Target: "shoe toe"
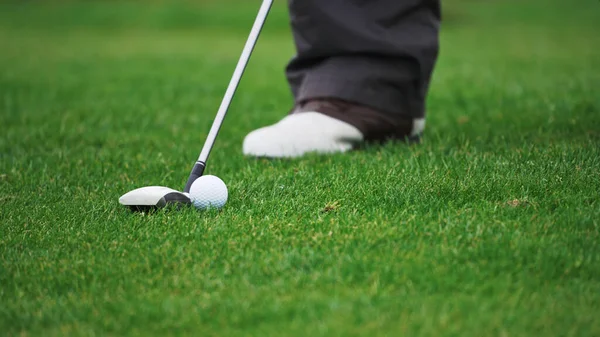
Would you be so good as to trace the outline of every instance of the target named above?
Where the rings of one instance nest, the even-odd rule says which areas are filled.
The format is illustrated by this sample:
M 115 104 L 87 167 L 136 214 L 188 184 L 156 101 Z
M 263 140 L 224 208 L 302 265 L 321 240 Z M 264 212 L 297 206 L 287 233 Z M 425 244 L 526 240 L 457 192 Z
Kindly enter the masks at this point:
M 273 129 L 273 126 L 269 126 L 252 131 L 246 136 L 243 142 L 243 154 L 248 156 L 265 157 L 270 157 L 277 156 L 278 152 L 282 152 L 278 149 L 278 144 L 280 145 L 282 139 L 277 139 L 276 134 Z

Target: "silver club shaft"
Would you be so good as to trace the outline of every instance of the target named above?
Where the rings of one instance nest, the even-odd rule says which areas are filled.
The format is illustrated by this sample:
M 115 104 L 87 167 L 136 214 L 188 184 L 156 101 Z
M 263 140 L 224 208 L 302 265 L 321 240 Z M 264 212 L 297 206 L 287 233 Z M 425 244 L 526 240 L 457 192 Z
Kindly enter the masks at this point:
M 242 52 L 219 109 L 198 159 L 199 162 L 206 163 L 219 131 L 243 74 L 267 17 L 272 5 L 273 0 L 264 0 L 261 6 L 246 43 Z

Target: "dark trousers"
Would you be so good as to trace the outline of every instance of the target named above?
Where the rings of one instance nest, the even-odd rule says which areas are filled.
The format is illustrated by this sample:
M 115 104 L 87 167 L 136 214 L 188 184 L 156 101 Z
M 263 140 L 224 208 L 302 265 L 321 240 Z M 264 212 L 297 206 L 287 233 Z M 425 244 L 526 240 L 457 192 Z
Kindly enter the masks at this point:
M 297 102 L 318 98 L 337 98 L 372 107 L 391 115 L 419 118 L 425 116 L 425 100 L 439 48 L 438 35 L 441 17 L 439 0 L 288 0 L 292 27 L 297 53 L 287 66 L 286 73 L 292 92 Z

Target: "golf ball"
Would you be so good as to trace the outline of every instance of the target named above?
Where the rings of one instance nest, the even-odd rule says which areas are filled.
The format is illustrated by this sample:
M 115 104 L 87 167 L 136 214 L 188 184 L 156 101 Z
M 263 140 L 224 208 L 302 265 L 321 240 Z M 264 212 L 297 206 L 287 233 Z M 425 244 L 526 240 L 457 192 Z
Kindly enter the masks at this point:
M 216 176 L 210 175 L 202 176 L 194 181 L 190 189 L 190 199 L 195 207 L 200 210 L 205 210 L 209 208 L 221 209 L 226 203 L 228 198 L 228 190 L 226 184 L 221 179 Z

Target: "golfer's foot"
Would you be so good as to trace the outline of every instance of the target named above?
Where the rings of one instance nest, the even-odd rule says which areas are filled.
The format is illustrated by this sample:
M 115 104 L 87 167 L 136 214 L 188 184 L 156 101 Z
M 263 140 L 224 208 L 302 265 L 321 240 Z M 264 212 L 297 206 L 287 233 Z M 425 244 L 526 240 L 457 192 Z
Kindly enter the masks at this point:
M 388 115 L 367 107 L 358 105 L 335 99 L 321 99 L 309 101 L 296 107 L 290 114 L 277 123 L 254 131 L 247 135 L 243 144 L 243 153 L 249 156 L 279 158 L 290 158 L 299 157 L 309 153 L 341 153 L 349 151 L 355 148 L 365 141 L 374 141 L 378 142 L 394 139 L 399 140 L 418 141 L 424 127 L 424 119 L 400 118 L 392 118 Z
M 345 152 L 350 150 L 363 141 L 363 135 L 357 128 L 349 124 L 315 111 L 290 114 L 277 123 L 254 131 L 247 135 L 243 144 L 243 151 L 245 155 L 260 157 L 281 158 L 288 158 L 299 157 L 308 153 L 328 153 Z

